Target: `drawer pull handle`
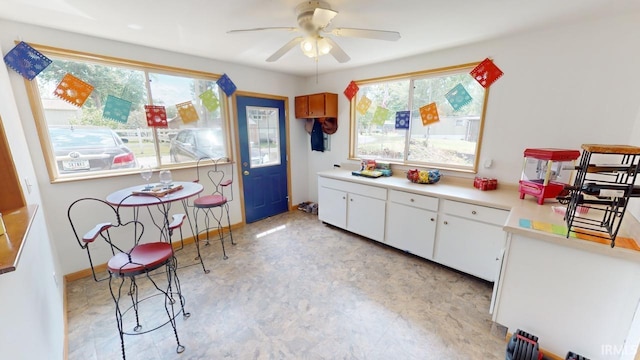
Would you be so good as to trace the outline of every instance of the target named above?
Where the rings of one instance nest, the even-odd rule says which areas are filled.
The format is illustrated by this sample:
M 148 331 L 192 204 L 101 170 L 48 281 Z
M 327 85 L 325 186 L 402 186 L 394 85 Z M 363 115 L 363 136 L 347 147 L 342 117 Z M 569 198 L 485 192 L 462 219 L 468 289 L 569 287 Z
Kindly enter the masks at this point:
M 499 260 L 499 256 L 498 258 L 497 256 L 495 260 L 498 261 Z
M 343 196 L 342 199 L 346 199 L 347 198 Z
M 414 202 L 415 201 L 412 197 L 410 200 L 410 202 Z
M 449 223 L 446 221 L 444 221 L 444 224 L 447 225 Z
M 474 209 L 472 212 L 473 215 L 476 215 L 477 213 Z
M 431 220 L 432 222 L 436 220 L 434 218 L 430 218 L 430 222 Z
M 353 202 L 353 198 L 350 198 L 350 201 Z

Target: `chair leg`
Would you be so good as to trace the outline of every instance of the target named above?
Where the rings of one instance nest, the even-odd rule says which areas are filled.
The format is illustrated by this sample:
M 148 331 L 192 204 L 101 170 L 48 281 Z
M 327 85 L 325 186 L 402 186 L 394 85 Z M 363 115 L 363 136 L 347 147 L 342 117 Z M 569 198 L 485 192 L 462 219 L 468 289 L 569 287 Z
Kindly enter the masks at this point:
M 166 265 L 168 284 L 166 291 L 160 288 L 157 284 L 152 278 L 149 272 L 145 273 L 147 277 L 158 291 L 162 292 L 165 296 L 165 310 L 170 322 L 173 329 L 177 345 L 176 350 L 177 353 L 181 353 L 184 352 L 185 348 L 180 342 L 179 337 L 177 332 L 177 328 L 176 324 L 175 317 L 176 316 L 174 306 L 175 300 L 172 298 L 173 294 L 171 293 L 172 287 L 172 280 L 174 271 L 171 259 L 169 260 Z M 177 295 L 181 298 L 181 293 Z
M 185 300 L 181 292 L 181 287 L 179 278 L 177 273 L 178 265 L 178 261 L 175 256 L 169 260 L 171 264 L 168 264 L 167 269 L 173 271 L 167 271 L 167 274 L 170 294 L 174 294 L 174 291 L 171 284 L 172 284 L 171 278 L 173 275 L 173 284 L 175 284 L 175 292 L 179 299 L 184 319 L 188 318 L 192 315 L 190 313 L 185 311 Z
M 131 298 L 132 304 L 132 306 L 134 310 L 136 322 L 136 325 L 133 330 L 138 333 L 142 328 L 139 321 L 138 303 L 138 290 L 136 282 L 134 277 L 133 276 L 130 280 L 130 285 L 129 294 Z
M 112 283 L 114 278 L 113 275 L 109 279 L 109 284 L 110 292 L 115 304 L 116 320 L 118 328 L 121 344 L 121 348 L 122 356 L 123 360 L 126 360 L 124 340 L 124 335 L 123 324 L 122 313 L 119 306 L 119 301 L 121 296 L 122 288 L 123 284 L 124 286 L 125 279 L 121 277 L 121 281 L 118 287 L 117 296 L 113 288 Z
M 225 205 L 225 209 L 227 214 L 228 228 L 229 235 L 232 245 L 236 245 L 236 243 L 234 242 L 232 233 L 231 228 L 230 218 L 229 211 L 229 206 L 227 202 Z
M 224 235 L 222 223 L 223 213 L 224 209 L 221 205 L 220 207 L 218 207 L 220 212 L 219 217 L 216 217 L 212 214 L 217 223 L 217 228 L 219 239 L 220 239 L 223 252 L 223 259 L 227 261 L 228 257 L 226 254 L 226 252 L 224 244 Z
M 203 269 L 203 272 L 206 274 L 210 273 L 210 270 L 206 269 L 203 260 L 202 256 L 200 251 L 199 238 L 200 233 L 198 227 L 198 216 L 199 210 L 197 207 L 194 212 L 195 226 L 195 238 L 194 240 L 196 244 L 197 255 L 196 260 L 199 260 Z

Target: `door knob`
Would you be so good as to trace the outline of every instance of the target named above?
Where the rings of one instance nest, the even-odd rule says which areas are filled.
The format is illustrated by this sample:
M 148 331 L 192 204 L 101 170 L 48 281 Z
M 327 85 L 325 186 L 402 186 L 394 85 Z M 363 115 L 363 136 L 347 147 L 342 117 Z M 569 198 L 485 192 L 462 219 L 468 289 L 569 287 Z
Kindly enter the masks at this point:
M 247 176 L 248 174 L 249 176 L 249 171 L 245 170 L 243 173 L 243 175 Z

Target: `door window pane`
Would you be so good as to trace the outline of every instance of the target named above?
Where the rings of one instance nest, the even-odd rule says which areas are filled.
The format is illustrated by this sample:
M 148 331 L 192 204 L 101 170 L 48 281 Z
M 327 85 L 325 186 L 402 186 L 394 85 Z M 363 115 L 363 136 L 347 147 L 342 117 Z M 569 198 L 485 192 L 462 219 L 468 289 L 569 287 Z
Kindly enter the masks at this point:
M 247 106 L 246 111 L 247 125 L 249 141 L 250 167 L 253 168 L 281 164 L 280 148 L 278 144 L 280 143 L 279 112 L 279 108 L 259 107 Z

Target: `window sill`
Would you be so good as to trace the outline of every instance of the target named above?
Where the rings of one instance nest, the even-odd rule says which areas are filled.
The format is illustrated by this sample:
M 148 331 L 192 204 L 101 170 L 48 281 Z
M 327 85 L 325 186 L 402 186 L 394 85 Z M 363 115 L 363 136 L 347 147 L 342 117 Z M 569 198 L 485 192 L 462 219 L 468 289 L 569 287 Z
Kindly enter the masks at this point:
M 3 218 L 6 229 L 6 233 L 0 236 L 0 274 L 15 271 L 31 225 L 35 216 L 38 206 L 36 205 L 28 205 L 9 212 L 3 212 Z

